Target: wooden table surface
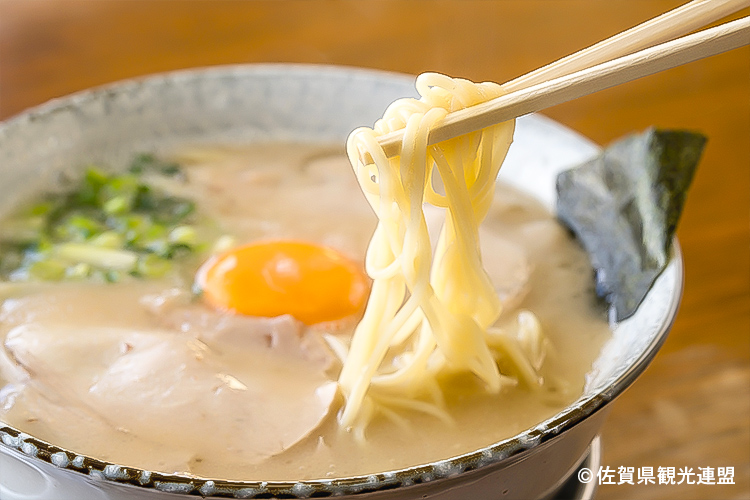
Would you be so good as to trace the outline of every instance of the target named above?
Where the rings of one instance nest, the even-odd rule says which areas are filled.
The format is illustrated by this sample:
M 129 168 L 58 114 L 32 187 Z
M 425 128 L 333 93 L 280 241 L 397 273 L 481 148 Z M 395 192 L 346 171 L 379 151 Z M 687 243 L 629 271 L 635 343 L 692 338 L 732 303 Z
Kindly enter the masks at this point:
M 120 79 L 180 68 L 235 63 L 272 62 L 306 62 L 363 66 L 416 74 L 428 70 L 479 80 L 505 81 L 681 4 L 680 0 L 371 0 L 143 1 L 133 0 L 0 0 L 0 120 L 51 98 Z M 734 485 L 603 485 L 599 491 L 599 499 L 750 499 L 750 48 L 744 47 L 546 110 L 546 114 L 604 145 L 627 133 L 651 126 L 694 129 L 710 137 L 678 231 L 686 267 L 686 285 L 681 310 L 668 340 L 644 375 L 615 404 L 603 432 L 604 465 L 640 467 L 713 467 L 734 467 Z

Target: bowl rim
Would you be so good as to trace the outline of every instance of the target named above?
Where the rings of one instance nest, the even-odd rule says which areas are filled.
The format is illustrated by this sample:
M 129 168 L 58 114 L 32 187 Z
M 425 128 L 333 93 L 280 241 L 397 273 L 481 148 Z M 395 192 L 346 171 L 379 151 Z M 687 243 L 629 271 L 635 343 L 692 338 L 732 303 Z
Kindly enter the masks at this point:
M 626 371 L 597 394 L 578 400 L 531 429 L 474 451 L 429 463 L 385 472 L 336 478 L 292 481 L 253 481 L 214 479 L 184 474 L 170 474 L 123 466 L 74 452 L 34 437 L 0 421 L 0 447 L 78 474 L 121 484 L 167 492 L 198 495 L 208 497 L 230 495 L 239 498 L 270 498 L 280 495 L 289 498 L 307 498 L 313 495 L 356 495 L 443 479 L 492 465 L 502 466 L 501 462 L 530 451 L 571 428 L 589 416 L 603 409 L 635 381 L 651 362 L 666 339 L 677 314 L 684 286 L 684 270 L 682 256 L 678 241 L 674 237 L 671 259 L 675 266 L 675 291 L 667 308 L 666 319 L 640 356 L 630 364 Z M 348 75 L 369 79 L 389 79 L 413 82 L 415 76 L 402 73 L 349 66 L 294 63 L 252 63 L 212 66 L 179 70 L 142 76 L 98 86 L 54 99 L 28 109 L 0 122 L 0 137 L 25 123 L 72 108 L 104 96 L 133 91 L 139 87 L 169 80 L 176 81 L 225 75 L 255 75 L 279 72 L 320 76 L 325 74 Z M 559 127 L 568 128 L 556 122 Z

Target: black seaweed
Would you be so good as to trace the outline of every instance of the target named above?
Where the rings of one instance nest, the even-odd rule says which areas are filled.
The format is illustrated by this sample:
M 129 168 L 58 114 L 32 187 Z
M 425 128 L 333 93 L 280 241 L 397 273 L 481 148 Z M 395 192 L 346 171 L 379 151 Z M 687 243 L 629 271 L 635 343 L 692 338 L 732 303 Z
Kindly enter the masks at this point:
M 579 238 L 589 255 L 596 274 L 597 294 L 605 298 L 614 308 L 617 322 L 627 318 L 634 313 L 657 278 L 667 265 L 673 238 L 685 201 L 687 193 L 706 142 L 706 136 L 688 131 L 650 129 L 641 134 L 627 136 L 610 145 L 597 158 L 560 174 L 557 179 L 557 216 Z

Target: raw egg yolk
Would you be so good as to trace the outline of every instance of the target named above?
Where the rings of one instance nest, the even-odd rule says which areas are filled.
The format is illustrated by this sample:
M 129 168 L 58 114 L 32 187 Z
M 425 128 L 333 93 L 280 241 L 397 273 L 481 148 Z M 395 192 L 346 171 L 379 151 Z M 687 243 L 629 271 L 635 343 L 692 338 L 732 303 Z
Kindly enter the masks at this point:
M 273 317 L 288 314 L 309 325 L 340 319 L 359 312 L 363 306 L 368 292 L 368 282 L 364 274 L 357 265 L 336 250 L 312 243 L 299 241 L 265 241 L 237 247 L 211 259 L 202 266 L 197 279 L 206 300 L 215 307 L 250 316 Z

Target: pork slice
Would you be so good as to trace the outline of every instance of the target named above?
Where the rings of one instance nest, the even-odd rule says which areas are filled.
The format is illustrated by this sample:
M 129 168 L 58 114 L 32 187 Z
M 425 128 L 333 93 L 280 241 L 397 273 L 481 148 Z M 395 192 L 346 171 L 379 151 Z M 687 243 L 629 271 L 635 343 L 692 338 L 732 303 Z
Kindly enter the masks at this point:
M 127 284 L 102 286 L 89 283 L 71 284 L 56 284 L 56 286 L 44 286 L 5 300 L 0 305 L 0 336 L 4 336 L 8 330 L 20 324 L 38 322 L 55 324 L 61 322 L 77 321 L 83 324 L 104 326 L 126 324 L 132 327 L 149 327 L 151 318 L 138 303 L 139 297 L 155 293 L 164 288 L 163 284 L 147 282 L 137 282 Z
M 513 309 L 518 306 L 529 291 L 529 281 L 533 268 L 524 249 L 521 245 L 510 240 L 490 230 L 480 228 L 479 234 L 483 265 L 502 303 L 505 310 Z
M 167 331 L 135 331 L 123 328 L 99 328 L 27 324 L 11 329 L 4 344 L 11 357 L 29 373 L 36 384 L 47 386 L 66 400 L 66 405 L 74 405 L 93 413 L 115 429 L 122 429 L 136 439 L 161 444 L 170 449 L 188 451 L 194 457 L 209 456 L 218 452 L 231 453 L 239 463 L 255 464 L 282 452 L 310 434 L 327 417 L 338 387 L 314 365 L 299 358 L 291 359 L 268 349 L 248 348 L 218 352 L 196 338 Z M 78 425 L 77 421 L 59 422 L 55 426 L 65 432 L 65 427 Z M 102 438 L 102 451 L 107 450 L 106 436 Z
M 177 289 L 170 289 L 158 294 L 146 296 L 141 301 L 144 307 L 154 315 L 160 327 L 170 329 L 176 329 L 190 334 L 219 352 L 242 351 L 248 350 L 254 353 L 266 351 L 270 354 L 279 355 L 291 360 L 301 360 L 311 363 L 322 371 L 330 372 L 336 362 L 336 358 L 328 347 L 319 331 L 307 327 L 302 323 L 289 315 L 268 318 L 246 316 L 216 310 L 192 299 L 187 292 Z
M 92 456 L 102 460 L 170 473 L 179 473 L 190 472 L 189 462 L 194 455 L 193 450 L 177 447 L 169 447 L 160 442 L 149 441 L 134 435 L 125 428 L 116 428 L 95 412 L 88 411 L 75 404 L 58 404 L 52 390 L 48 387 L 32 382 L 19 387 L 13 398 L 13 404 L 1 410 L 2 420 L 10 423 L 36 437 L 77 453 Z

